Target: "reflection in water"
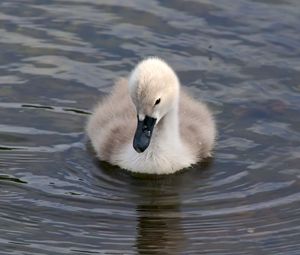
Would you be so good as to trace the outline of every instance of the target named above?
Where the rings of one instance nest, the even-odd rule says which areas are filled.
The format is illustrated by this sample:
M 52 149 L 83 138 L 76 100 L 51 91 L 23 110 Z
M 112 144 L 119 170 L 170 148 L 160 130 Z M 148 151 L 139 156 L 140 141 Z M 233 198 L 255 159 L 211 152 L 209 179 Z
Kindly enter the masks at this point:
M 177 254 L 184 249 L 185 239 L 183 231 L 181 227 L 180 212 L 178 206 L 180 205 L 169 206 L 145 205 L 141 205 L 136 209 L 139 213 L 138 222 L 137 244 L 136 244 L 139 254 Z
M 111 181 L 115 182 L 118 187 L 126 198 L 126 202 L 135 207 L 136 215 L 135 242 L 133 245 L 139 254 L 183 254 L 186 249 L 187 239 L 183 227 L 182 198 L 187 190 L 199 188 L 202 182 L 211 176 L 211 171 L 213 164 L 212 158 L 199 164 L 194 169 L 184 170 L 173 175 L 155 176 L 144 174 L 134 173 L 122 170 L 116 166 L 113 166 L 103 161 L 95 161 L 99 168 L 93 170 L 93 175 L 103 186 L 104 180 L 107 182 Z M 190 182 L 194 179 L 199 180 L 199 184 L 195 186 Z M 88 142 L 88 151 L 93 149 Z
M 147 202 L 142 196 L 141 199 L 142 203 L 137 206 L 138 221 L 136 246 L 139 254 L 177 254 L 184 249 L 185 238 L 181 224 L 180 201 L 178 195 L 173 195 L 172 200 L 167 203 L 163 200 L 159 200 L 165 197 L 162 191 L 163 187 L 159 187 L 159 191 L 154 192 L 152 199 L 147 199 Z
M 181 212 L 182 200 L 181 196 L 189 183 L 186 175 L 189 170 L 185 170 L 177 174 L 171 176 L 149 177 L 151 176 L 137 174 L 132 183 L 131 184 L 131 190 L 137 194 L 137 205 L 136 209 L 138 222 L 137 229 L 136 246 L 139 254 L 183 254 L 187 244 L 182 224 L 183 213 Z M 210 176 L 210 172 L 209 171 L 213 161 L 209 160 L 203 162 L 196 167 L 196 171 L 192 174 L 200 180 L 204 180 Z

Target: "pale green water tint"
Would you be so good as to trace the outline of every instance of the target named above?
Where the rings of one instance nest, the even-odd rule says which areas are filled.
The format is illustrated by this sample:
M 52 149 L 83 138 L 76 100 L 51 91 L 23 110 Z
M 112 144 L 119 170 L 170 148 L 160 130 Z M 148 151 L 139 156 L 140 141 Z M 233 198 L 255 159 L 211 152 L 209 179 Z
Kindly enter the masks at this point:
M 275 254 L 300 255 L 300 85 L 300 2 L 295 0 L 259 1 L 242 0 L 206 1 L 101 1 L 91 0 L 13 1 L 5 0 L 0 3 L 0 254 L 231 254 Z M 137 176 L 96 160 L 84 134 L 84 127 L 89 111 L 96 101 L 109 91 L 116 77 L 126 75 L 141 57 L 156 54 L 167 60 L 177 71 L 182 81 L 196 97 L 208 103 L 215 112 L 219 128 L 219 136 L 214 159 L 172 176 L 158 177 Z

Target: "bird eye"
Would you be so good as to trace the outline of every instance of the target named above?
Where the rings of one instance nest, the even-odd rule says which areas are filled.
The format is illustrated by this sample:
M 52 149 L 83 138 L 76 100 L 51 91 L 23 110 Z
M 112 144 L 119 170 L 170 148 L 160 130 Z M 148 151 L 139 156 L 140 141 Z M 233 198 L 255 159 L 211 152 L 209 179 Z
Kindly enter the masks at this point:
M 161 99 L 160 98 L 155 101 L 155 105 L 158 105 L 160 103 Z

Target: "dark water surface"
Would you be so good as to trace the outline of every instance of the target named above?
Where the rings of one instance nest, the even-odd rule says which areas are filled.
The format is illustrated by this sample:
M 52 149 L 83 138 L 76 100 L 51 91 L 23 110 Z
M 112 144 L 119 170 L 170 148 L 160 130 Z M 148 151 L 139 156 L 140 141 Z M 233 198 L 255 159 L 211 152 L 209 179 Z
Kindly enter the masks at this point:
M 38 0 L 1 0 L 0 6 L 0 254 L 213 254 L 217 255 L 266 254 L 300 255 L 300 0 L 253 1 L 245 0 L 156 1 Z M 157 54 L 165 59 L 177 70 L 182 83 L 189 87 L 196 97 L 207 102 L 215 112 L 219 128 L 219 137 L 214 159 L 191 169 L 171 176 L 156 178 L 135 176 L 104 163 L 97 162 L 84 134 L 84 127 L 88 113 L 97 100 L 110 91 L 113 81 L 119 76 L 126 75 L 141 57 Z

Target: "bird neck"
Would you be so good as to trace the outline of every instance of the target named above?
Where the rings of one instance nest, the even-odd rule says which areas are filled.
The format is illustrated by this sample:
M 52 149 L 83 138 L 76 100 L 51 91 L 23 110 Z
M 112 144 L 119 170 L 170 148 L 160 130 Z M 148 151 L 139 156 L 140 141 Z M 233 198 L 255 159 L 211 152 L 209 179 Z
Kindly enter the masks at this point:
M 179 123 L 178 106 L 178 102 L 176 102 L 173 107 L 160 121 L 158 125 L 159 125 L 159 134 L 161 141 L 165 141 L 170 143 L 171 144 L 175 143 L 176 144 L 180 144 L 180 140 Z

